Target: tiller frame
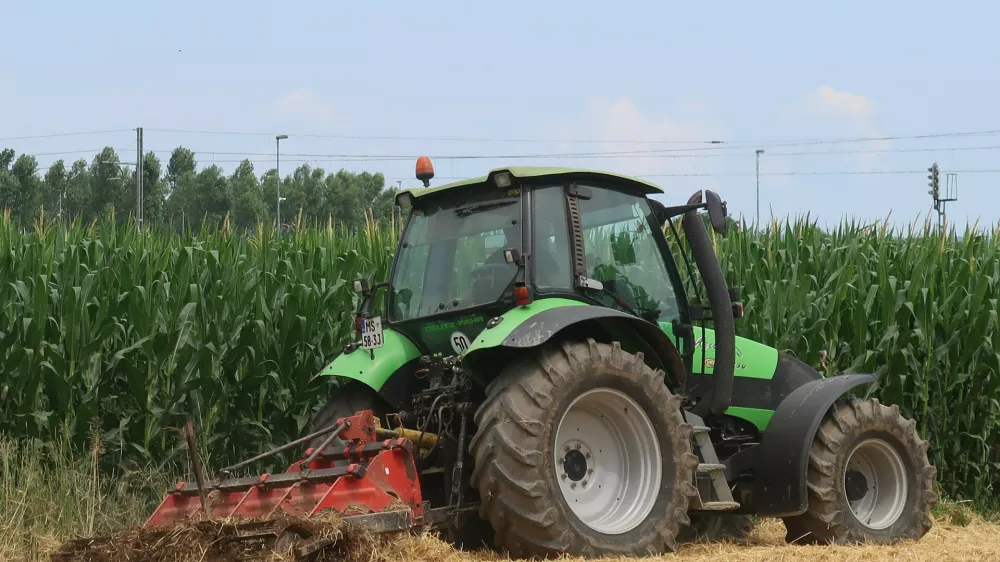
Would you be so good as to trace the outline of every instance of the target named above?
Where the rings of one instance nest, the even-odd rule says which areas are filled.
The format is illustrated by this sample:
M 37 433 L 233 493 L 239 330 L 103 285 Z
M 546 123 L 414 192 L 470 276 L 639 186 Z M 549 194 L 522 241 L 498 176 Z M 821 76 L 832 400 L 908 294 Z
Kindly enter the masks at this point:
M 283 516 L 310 519 L 332 512 L 339 516 L 342 529 L 360 529 L 377 533 L 414 529 L 425 525 L 425 509 L 413 454 L 414 444 L 408 439 L 381 428 L 371 410 L 365 410 L 337 420 L 336 424 L 231 466 L 219 470 L 216 480 L 204 482 L 196 441 L 189 421 L 187 427 L 187 436 L 197 482 L 180 482 L 169 492 L 145 523 L 143 527 L 169 527 L 184 523 L 208 519 L 234 524 L 250 533 L 240 537 L 255 541 L 266 535 L 280 544 L 288 529 L 275 530 L 265 521 Z M 306 449 L 304 458 L 291 464 L 285 472 L 276 474 L 265 473 L 257 477 L 231 477 L 233 471 L 326 434 L 326 438 L 320 447 Z M 331 544 L 336 538 L 310 544 L 307 550 L 296 553 L 302 556 Z M 337 450 L 327 450 L 338 436 L 347 445 Z M 303 538 L 300 531 L 293 541 Z

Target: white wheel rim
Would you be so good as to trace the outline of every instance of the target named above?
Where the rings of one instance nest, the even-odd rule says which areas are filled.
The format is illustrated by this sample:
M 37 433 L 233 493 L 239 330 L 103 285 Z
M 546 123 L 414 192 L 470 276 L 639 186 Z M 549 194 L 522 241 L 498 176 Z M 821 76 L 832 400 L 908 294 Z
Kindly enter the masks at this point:
M 901 457 L 893 446 L 880 439 L 869 439 L 857 445 L 849 456 L 844 476 L 844 486 L 845 494 L 854 516 L 861 524 L 873 530 L 885 529 L 896 523 L 904 511 L 907 497 L 907 480 L 905 466 Z
M 662 476 L 661 453 L 656 433 L 648 417 L 638 404 L 622 392 L 607 388 L 600 388 L 586 392 L 575 399 L 559 421 L 556 430 L 553 466 L 560 489 L 571 511 L 586 525 L 595 531 L 606 534 L 623 534 L 637 527 L 650 513 L 657 499 Z

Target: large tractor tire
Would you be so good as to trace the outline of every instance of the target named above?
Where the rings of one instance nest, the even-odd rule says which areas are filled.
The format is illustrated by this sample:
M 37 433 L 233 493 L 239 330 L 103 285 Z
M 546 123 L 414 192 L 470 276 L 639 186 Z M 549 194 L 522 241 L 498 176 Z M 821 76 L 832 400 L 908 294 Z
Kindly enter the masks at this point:
M 471 480 L 480 493 L 480 515 L 494 527 L 494 546 L 514 557 L 546 557 L 564 554 L 591 557 L 606 556 L 638 556 L 675 550 L 680 529 L 690 523 L 687 513 L 689 501 L 698 492 L 693 485 L 698 459 L 693 452 L 692 429 L 683 418 L 680 398 L 666 389 L 663 372 L 649 368 L 642 355 L 625 353 L 617 343 L 609 345 L 590 340 L 549 345 L 513 362 L 487 387 L 487 398 L 475 414 L 477 431 L 470 445 L 476 464 Z
M 936 469 L 929 462 L 927 454 L 929 443 L 919 437 L 915 421 L 902 417 L 897 406 L 886 406 L 875 400 L 850 399 L 834 405 L 822 422 L 814 439 L 810 455 L 807 481 L 809 498 L 808 511 L 802 515 L 785 519 L 786 541 L 802 544 L 854 544 L 858 543 L 889 544 L 908 539 L 919 539 L 930 530 L 932 523 L 931 510 L 939 499 L 933 488 Z

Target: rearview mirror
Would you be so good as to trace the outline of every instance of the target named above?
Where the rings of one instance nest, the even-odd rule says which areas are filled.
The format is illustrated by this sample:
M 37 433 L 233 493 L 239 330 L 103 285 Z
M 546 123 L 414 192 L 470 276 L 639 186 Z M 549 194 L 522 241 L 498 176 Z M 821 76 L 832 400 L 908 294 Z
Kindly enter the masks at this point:
M 727 232 L 728 222 L 727 206 L 714 191 L 706 190 L 706 199 L 709 216 L 713 229 L 720 235 L 725 236 Z
M 659 201 L 649 198 L 648 201 L 657 225 L 661 227 L 665 224 L 669 217 L 669 214 L 665 206 Z

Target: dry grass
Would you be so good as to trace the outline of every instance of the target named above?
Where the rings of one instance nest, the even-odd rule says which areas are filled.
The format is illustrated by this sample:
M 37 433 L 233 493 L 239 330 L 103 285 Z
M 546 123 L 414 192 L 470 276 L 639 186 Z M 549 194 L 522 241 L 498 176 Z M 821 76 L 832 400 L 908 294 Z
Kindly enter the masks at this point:
M 799 560 L 840 562 L 859 561 L 932 561 L 937 562 L 974 560 L 983 562 L 1000 560 L 1000 527 L 973 516 L 966 526 L 957 525 L 949 515 L 938 520 L 931 532 L 919 542 L 888 546 L 823 547 L 815 546 L 789 546 L 784 541 L 784 527 L 779 520 L 764 520 L 745 543 L 690 544 L 682 546 L 679 552 L 672 555 L 639 559 L 631 558 L 607 559 L 634 562 L 638 561 L 675 560 L 687 562 L 778 562 Z M 383 545 L 366 553 L 358 553 L 356 561 L 393 561 L 397 560 L 447 562 L 500 562 L 508 560 L 490 553 L 469 553 L 457 552 L 445 543 L 431 536 L 403 538 Z M 576 559 L 565 557 L 564 561 Z
M 765 520 L 746 542 L 684 545 L 677 554 L 660 557 L 604 559 L 632 562 L 666 560 L 693 562 L 743 561 L 748 562 L 777 562 L 803 559 L 813 561 L 864 561 L 905 560 L 939 562 L 965 560 L 987 561 L 1000 560 L 1000 528 L 964 511 L 942 516 L 931 532 L 922 541 L 891 546 L 819 547 L 789 546 L 784 541 L 784 528 L 778 520 Z M 151 534 L 146 530 L 133 529 L 118 533 L 108 542 L 113 546 L 79 551 L 73 562 L 102 562 L 114 560 L 128 560 L 132 562 L 172 562 L 209 561 L 213 562 L 242 560 L 237 549 L 218 546 L 221 538 L 232 534 L 225 526 L 199 524 L 180 527 L 172 531 Z M 506 558 L 491 552 L 459 552 L 429 532 L 416 537 L 405 533 L 377 537 L 366 535 L 347 536 L 320 553 L 318 560 L 336 560 L 342 562 L 386 562 L 404 560 L 416 562 L 511 562 Z M 275 556 L 266 560 L 277 562 L 287 558 Z M 565 557 L 559 560 L 566 562 L 578 559 Z
M 233 552 L 213 543 L 229 529 L 191 526 L 160 534 L 137 528 L 152 511 L 163 490 L 167 489 L 166 475 L 123 473 L 101 478 L 94 469 L 98 450 L 86 458 L 72 458 L 57 446 L 48 448 L 15 443 L 0 437 L 0 562 L 45 562 L 68 540 L 80 537 L 111 536 L 115 547 L 103 552 L 94 548 L 76 560 L 147 560 L 181 562 L 192 560 L 215 562 L 234 559 Z M 781 521 L 764 520 L 745 543 L 687 544 L 676 554 L 648 560 L 781 562 L 799 559 L 837 561 L 923 560 L 941 562 L 957 560 L 1000 561 L 1000 524 L 988 522 L 963 505 L 943 501 L 935 511 L 936 525 L 922 541 L 885 547 L 806 547 L 785 545 Z M 506 558 L 490 552 L 460 552 L 428 533 L 418 537 L 407 534 L 376 537 L 350 534 L 325 551 L 321 559 L 348 562 L 384 562 L 402 560 L 444 562 L 506 562 Z M 336 532 L 336 528 L 318 529 L 318 535 Z M 176 542 L 179 548 L 166 548 L 168 542 Z

